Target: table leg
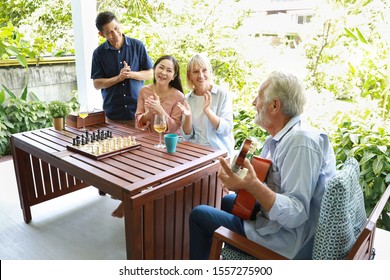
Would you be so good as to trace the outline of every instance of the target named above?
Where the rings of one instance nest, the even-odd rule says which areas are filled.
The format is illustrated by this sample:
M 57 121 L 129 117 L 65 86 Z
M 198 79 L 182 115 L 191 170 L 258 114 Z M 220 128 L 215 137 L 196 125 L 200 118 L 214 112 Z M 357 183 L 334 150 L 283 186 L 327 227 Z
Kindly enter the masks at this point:
M 140 208 L 132 209 L 130 201 L 130 197 L 124 193 L 122 202 L 124 203 L 124 215 L 126 247 L 127 259 L 139 260 L 143 259 L 142 248 L 143 248 L 142 243 L 143 242 L 142 237 L 142 214 Z
M 33 188 L 33 178 L 31 169 L 30 156 L 29 154 L 21 150 L 14 147 L 13 150 L 13 159 L 18 188 L 19 190 L 19 197 L 25 223 L 29 223 L 32 219 L 30 205 L 29 201 L 28 188 Z

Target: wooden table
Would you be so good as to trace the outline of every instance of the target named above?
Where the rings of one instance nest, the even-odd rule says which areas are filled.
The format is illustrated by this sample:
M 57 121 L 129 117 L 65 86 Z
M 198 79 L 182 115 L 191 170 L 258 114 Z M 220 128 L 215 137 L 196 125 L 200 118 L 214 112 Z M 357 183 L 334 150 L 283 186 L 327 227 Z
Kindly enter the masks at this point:
M 20 200 L 25 222 L 29 223 L 32 219 L 31 206 L 64 195 L 91 185 L 123 201 L 125 208 L 124 217 L 127 259 L 188 259 L 189 236 L 188 223 L 189 213 L 195 205 L 206 204 L 219 208 L 221 200 L 224 194 L 217 176 L 219 165 L 218 156 L 227 157 L 225 152 L 187 142 L 178 143 L 177 151 L 173 154 L 166 153 L 165 149 L 157 149 L 153 146 L 158 142 L 158 135 L 123 126 L 103 123 L 88 127 L 89 130 L 108 129 L 116 136 L 136 136 L 137 142 L 141 144 L 140 148 L 103 159 L 98 161 L 68 150 L 66 146 L 71 144 L 74 137 L 81 134 L 80 130 L 68 127 L 61 132 L 50 128 L 14 134 L 11 139 L 14 164 Z

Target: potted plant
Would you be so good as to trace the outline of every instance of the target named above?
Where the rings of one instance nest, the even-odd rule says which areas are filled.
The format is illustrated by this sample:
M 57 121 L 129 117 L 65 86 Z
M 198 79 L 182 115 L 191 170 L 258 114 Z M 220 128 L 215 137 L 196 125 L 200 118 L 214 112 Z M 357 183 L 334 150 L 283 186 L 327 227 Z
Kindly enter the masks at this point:
M 58 130 L 60 130 L 64 129 L 65 125 L 65 120 L 66 116 L 70 113 L 71 110 L 68 104 L 68 103 L 62 101 L 56 100 L 54 100 L 48 103 L 47 109 L 49 113 L 49 114 L 53 119 L 54 128 Z

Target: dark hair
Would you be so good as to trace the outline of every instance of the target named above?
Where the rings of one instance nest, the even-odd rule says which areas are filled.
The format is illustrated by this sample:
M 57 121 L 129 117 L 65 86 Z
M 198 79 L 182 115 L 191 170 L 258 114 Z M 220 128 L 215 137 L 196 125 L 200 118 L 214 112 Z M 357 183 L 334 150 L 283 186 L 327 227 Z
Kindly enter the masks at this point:
M 95 24 L 98 30 L 101 32 L 103 31 L 103 26 L 109 23 L 114 20 L 118 21 L 114 13 L 107 11 L 106 11 L 98 14 L 95 21 Z
M 183 92 L 182 81 L 181 83 L 180 72 L 180 68 L 178 63 L 176 59 L 172 56 L 168 55 L 163 55 L 165 56 L 161 56 L 154 64 L 153 69 L 155 72 L 155 69 L 159 63 L 163 60 L 167 59 L 173 62 L 174 68 L 174 72 L 175 76 L 173 80 L 169 82 L 169 85 L 174 88 L 182 92 Z M 155 84 L 156 83 L 155 76 L 153 79 L 153 83 Z

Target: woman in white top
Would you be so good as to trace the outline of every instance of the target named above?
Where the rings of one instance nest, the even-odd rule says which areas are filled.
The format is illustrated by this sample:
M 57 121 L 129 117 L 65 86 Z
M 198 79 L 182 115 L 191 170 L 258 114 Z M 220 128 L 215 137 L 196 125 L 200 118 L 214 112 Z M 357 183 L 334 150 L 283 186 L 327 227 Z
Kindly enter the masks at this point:
M 193 89 L 186 95 L 184 104 L 177 103 L 183 113 L 182 122 L 182 133 L 186 140 L 199 144 L 213 147 L 213 148 L 227 151 L 231 157 L 234 149 L 232 101 L 227 91 L 212 83 L 212 69 L 210 61 L 204 56 L 198 53 L 190 59 L 187 65 L 187 84 Z

